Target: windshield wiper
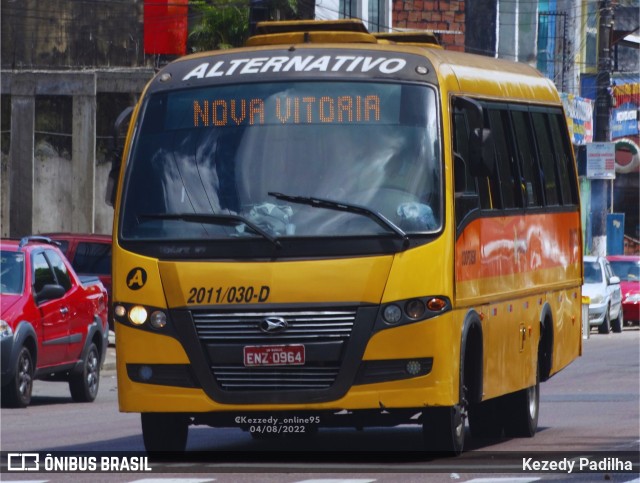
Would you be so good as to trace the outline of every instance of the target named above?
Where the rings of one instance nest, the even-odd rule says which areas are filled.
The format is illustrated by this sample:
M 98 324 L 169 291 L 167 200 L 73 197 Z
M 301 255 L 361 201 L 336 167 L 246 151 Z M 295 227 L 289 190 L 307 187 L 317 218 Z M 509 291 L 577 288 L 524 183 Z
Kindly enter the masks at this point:
M 263 237 L 272 243 L 278 248 L 282 248 L 279 240 L 257 225 L 249 220 L 239 215 L 227 214 L 190 213 L 166 213 L 164 214 L 142 214 L 137 216 L 138 220 L 143 219 L 178 220 L 199 223 L 226 225 L 233 226 L 243 224 L 247 226 L 250 230 Z
M 267 194 L 277 199 L 290 202 L 308 205 L 313 207 L 322 208 L 358 214 L 367 217 L 375 222 L 380 226 L 392 232 L 402 239 L 404 248 L 409 247 L 409 238 L 406 233 L 391 221 L 380 213 L 373 210 L 365 206 L 320 198 L 289 195 L 277 192 L 268 192 Z

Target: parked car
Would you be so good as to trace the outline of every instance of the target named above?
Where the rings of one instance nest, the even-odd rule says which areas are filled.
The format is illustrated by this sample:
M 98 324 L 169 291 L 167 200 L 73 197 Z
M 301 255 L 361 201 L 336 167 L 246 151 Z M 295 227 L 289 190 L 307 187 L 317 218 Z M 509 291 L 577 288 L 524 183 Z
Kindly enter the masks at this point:
M 81 275 L 93 275 L 98 276 L 107 290 L 109 297 L 111 301 L 111 289 L 112 281 L 111 270 L 112 248 L 112 239 L 110 235 L 96 234 L 54 233 L 46 233 L 42 235 L 57 241 L 61 250 L 71 263 L 76 272 Z M 114 331 L 114 323 L 110 306 L 109 311 L 109 322 L 110 330 Z
M 590 326 L 597 326 L 599 333 L 607 334 L 612 330 L 617 333 L 621 332 L 624 324 L 622 308 L 622 300 L 620 280 L 613 272 L 609 263 L 606 258 L 597 256 L 584 256 L 584 276 L 583 295 L 590 297 L 589 312 L 589 318 Z
M 608 256 L 607 258 L 615 275 L 619 277 L 622 294 L 622 307 L 624 316 L 624 320 L 627 325 L 636 324 L 640 324 L 640 256 L 635 255 L 619 255 L 615 256 Z
M 26 237 L 21 240 L 0 240 L 0 343 L 1 397 L 3 406 L 24 407 L 29 406 L 34 379 L 67 380 L 73 401 L 90 402 L 96 398 L 99 386 L 100 369 L 105 357 L 108 344 L 107 291 L 100 279 L 94 276 L 79 276 L 53 240 L 43 237 Z

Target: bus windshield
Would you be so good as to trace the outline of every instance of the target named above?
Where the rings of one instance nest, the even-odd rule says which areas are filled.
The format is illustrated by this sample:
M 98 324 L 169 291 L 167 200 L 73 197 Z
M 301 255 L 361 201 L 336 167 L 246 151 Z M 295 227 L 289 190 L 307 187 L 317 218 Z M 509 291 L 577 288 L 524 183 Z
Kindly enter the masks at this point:
M 121 230 L 122 239 L 229 239 L 235 237 L 283 238 L 292 237 L 388 236 L 434 233 L 441 228 L 443 207 L 440 132 L 435 90 L 425 85 L 364 82 L 279 82 L 218 86 L 162 92 L 151 95 L 143 107 L 126 179 Z

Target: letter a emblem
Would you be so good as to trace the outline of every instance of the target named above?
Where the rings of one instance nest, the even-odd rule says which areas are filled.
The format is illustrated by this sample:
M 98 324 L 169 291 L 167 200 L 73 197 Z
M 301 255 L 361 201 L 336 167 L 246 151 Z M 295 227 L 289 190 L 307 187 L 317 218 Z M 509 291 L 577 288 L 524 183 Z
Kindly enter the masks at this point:
M 138 290 L 144 286 L 146 282 L 147 278 L 147 274 L 145 270 L 140 267 L 136 267 L 129 272 L 127 276 L 126 282 L 129 289 L 134 290 Z

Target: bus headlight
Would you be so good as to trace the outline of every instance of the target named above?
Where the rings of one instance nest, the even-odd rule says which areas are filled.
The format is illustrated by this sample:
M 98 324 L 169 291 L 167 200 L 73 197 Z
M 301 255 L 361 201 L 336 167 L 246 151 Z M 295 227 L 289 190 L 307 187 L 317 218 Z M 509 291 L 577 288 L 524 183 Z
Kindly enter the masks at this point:
M 147 310 L 143 307 L 139 305 L 132 307 L 129 311 L 128 317 L 132 324 L 137 325 L 141 325 L 145 323 L 147 319 L 148 315 Z
M 117 304 L 114 308 L 114 314 L 118 317 L 124 317 L 126 314 L 126 309 L 123 305 Z
M 415 297 L 403 300 L 395 300 L 382 305 L 377 316 L 376 325 L 376 330 L 380 330 L 422 321 L 440 316 L 451 309 L 451 304 L 447 297 L 437 295 L 433 296 Z
M 167 316 L 163 311 L 157 310 L 151 314 L 150 319 L 150 325 L 157 329 L 161 329 L 165 327 L 167 323 Z
M 402 311 L 397 305 L 391 304 L 385 307 L 383 313 L 383 318 L 386 323 L 391 325 L 395 325 L 400 321 L 402 316 Z
M 422 318 L 424 314 L 426 309 L 424 304 L 421 300 L 417 299 L 412 299 L 407 302 L 405 306 L 405 312 L 408 317 L 412 319 L 417 319 Z

